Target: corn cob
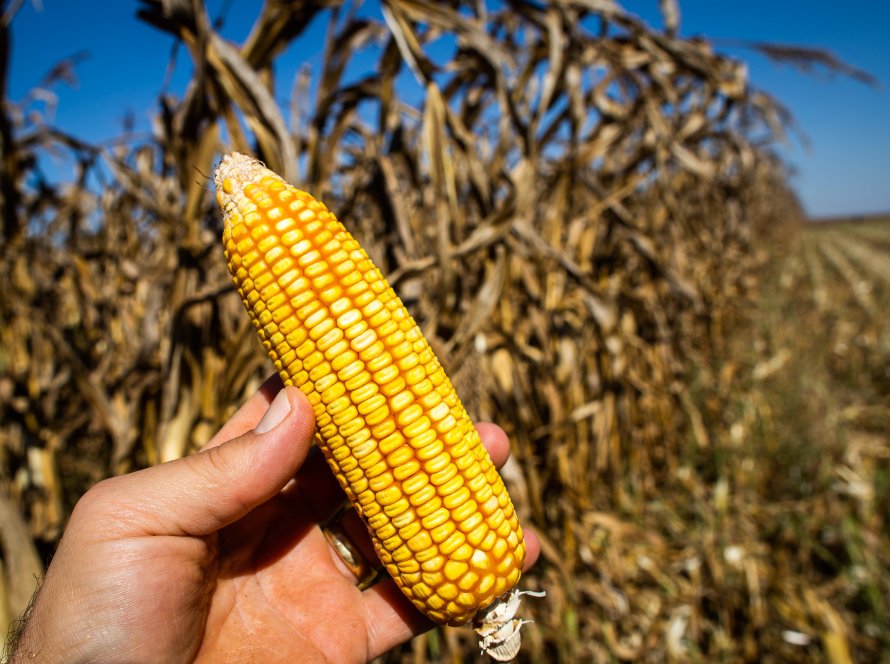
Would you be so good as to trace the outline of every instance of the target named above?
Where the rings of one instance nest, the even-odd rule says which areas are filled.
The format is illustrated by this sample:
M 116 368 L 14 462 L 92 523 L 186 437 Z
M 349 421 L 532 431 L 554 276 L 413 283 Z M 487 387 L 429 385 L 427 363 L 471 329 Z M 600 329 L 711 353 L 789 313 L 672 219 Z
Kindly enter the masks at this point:
M 526 554 L 522 531 L 505 486 L 443 369 L 406 308 L 354 238 L 322 203 L 292 186 L 253 158 L 234 152 L 224 157 L 215 174 L 216 197 L 224 216 L 224 246 L 229 269 L 264 346 L 286 384 L 299 386 L 313 406 L 317 425 L 316 440 L 339 483 L 370 532 L 376 552 L 392 579 L 417 608 L 439 624 L 462 625 L 476 616 L 483 648 L 494 656 L 516 654 L 520 621 L 513 618 L 520 595 L 514 589 Z

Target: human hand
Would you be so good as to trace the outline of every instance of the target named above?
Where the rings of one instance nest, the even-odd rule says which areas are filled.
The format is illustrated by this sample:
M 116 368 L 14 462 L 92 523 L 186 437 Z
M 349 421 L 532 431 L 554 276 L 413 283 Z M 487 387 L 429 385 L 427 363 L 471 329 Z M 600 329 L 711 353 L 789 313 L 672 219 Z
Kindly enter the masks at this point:
M 389 579 L 361 591 L 355 578 L 329 544 L 320 527 L 346 500 L 318 449 L 311 446 L 315 419 L 306 397 L 297 388 L 284 388 L 276 376 L 248 400 L 200 454 L 100 482 L 78 502 L 35 602 L 11 661 L 70 662 L 366 662 L 431 627 Z M 496 466 L 501 467 L 509 454 L 506 434 L 495 425 L 480 424 L 477 429 Z M 342 522 L 357 546 L 373 561 L 370 538 L 352 511 Z M 538 558 L 539 544 L 533 533 L 526 531 L 527 568 Z

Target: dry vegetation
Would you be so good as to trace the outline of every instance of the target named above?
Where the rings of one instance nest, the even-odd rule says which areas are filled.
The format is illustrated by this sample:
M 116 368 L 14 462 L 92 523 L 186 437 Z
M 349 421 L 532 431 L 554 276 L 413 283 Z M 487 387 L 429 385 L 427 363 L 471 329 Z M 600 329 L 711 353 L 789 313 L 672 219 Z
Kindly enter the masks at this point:
M 6 102 L 0 115 L 2 223 L 0 314 L 0 619 L 7 623 L 23 608 L 78 496 L 100 478 L 184 455 L 202 444 L 270 370 L 226 275 L 218 239 L 220 228 L 204 176 L 225 147 L 248 151 L 326 201 L 362 240 L 433 341 L 473 413 L 508 429 L 517 462 L 504 470 L 524 517 L 542 534 L 543 558 L 526 585 L 548 590 L 548 600 L 535 603 L 523 657 L 531 661 L 875 661 L 888 650 L 890 485 L 888 335 L 887 223 L 797 231 L 798 213 L 769 147 L 787 119 L 780 106 L 748 86 L 742 64 L 715 54 L 706 41 L 674 38 L 672 2 L 665 2 L 667 31 L 655 32 L 608 0 L 512 1 L 499 11 L 474 3 L 385 0 L 380 13 L 337 2 L 268 1 L 244 44 L 226 42 L 193 2 L 142 0 L 141 18 L 176 37 L 192 56 L 196 73 L 183 98 L 161 98 L 151 138 L 94 147 L 47 125 L 31 99 Z M 277 58 L 310 25 L 329 30 L 321 68 L 300 70 L 285 109 L 271 92 Z M 387 662 L 470 661 L 475 655 L 463 630 L 436 630 L 382 659 Z M 38 156 L 62 151 L 78 164 L 72 180 L 55 184 L 42 176 Z M 369 73 L 348 79 L 344 72 L 360 60 Z

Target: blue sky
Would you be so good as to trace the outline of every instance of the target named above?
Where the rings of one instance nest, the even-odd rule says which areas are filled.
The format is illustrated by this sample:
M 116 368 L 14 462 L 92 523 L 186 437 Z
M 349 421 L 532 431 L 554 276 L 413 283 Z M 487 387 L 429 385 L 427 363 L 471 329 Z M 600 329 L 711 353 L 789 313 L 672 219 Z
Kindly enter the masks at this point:
M 829 0 L 681 0 L 681 35 L 703 35 L 716 42 L 714 47 L 748 62 L 752 84 L 775 96 L 790 108 L 809 145 L 805 146 L 793 134 L 779 149 L 796 172 L 792 182 L 811 217 L 890 212 L 890 0 L 848 0 L 842 4 Z M 122 0 L 43 0 L 37 7 L 27 1 L 13 23 L 10 97 L 20 99 L 61 59 L 85 50 L 90 55 L 76 66 L 77 86 L 53 88 L 59 95 L 54 117 L 56 125 L 77 136 L 96 141 L 119 136 L 127 116 L 134 118 L 136 129 L 146 127 L 165 77 L 173 40 L 135 18 L 138 3 Z M 882 83 L 878 90 L 844 77 L 806 76 L 786 65 L 776 65 L 757 53 L 735 46 L 734 39 L 824 47 L 848 63 L 871 73 Z M 236 41 L 245 38 L 260 3 L 253 0 L 210 0 L 212 19 L 223 5 L 228 7 L 224 35 Z M 325 25 L 319 23 L 291 49 L 281 63 L 295 67 L 298 60 L 319 61 Z M 625 0 L 624 6 L 658 26 L 657 0 Z M 182 51 L 169 90 L 181 94 L 190 71 L 187 52 Z

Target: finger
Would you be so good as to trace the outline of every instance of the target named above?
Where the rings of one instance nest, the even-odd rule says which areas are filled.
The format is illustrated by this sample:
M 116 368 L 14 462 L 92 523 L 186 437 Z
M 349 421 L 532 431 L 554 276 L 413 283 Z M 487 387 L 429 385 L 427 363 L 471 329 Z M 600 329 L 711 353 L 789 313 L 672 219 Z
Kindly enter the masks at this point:
M 204 447 L 205 450 L 219 445 L 244 434 L 253 429 L 267 411 L 272 401 L 284 386 L 279 374 L 272 374 L 258 389 L 236 412 L 211 439 Z
M 486 423 L 482 422 L 475 425 L 481 439 L 493 462 L 497 468 L 503 466 L 510 454 L 509 443 L 508 437 L 502 428 L 492 423 Z
M 366 624 L 368 629 L 369 659 L 377 657 L 398 645 L 433 628 L 435 624 L 420 613 L 411 603 L 391 579 L 386 579 L 363 592 L 361 601 L 363 605 Z
M 526 548 L 526 556 L 522 567 L 523 573 L 531 568 L 536 562 L 540 554 L 541 546 L 537 533 L 531 527 L 523 527 L 523 537 Z
M 329 467 L 319 447 L 313 447 L 303 465 L 296 474 L 295 482 L 284 490 L 283 497 L 296 508 L 300 509 L 311 521 L 320 524 L 331 518 L 346 502 L 346 496 Z
M 376 553 L 367 527 L 354 509 L 349 509 L 343 515 L 340 521 L 341 526 L 353 545 L 357 548 L 359 552 L 367 563 L 374 569 L 381 568 L 382 564 L 379 560 Z
M 278 493 L 292 477 L 303 462 L 309 450 L 314 429 L 313 411 L 306 397 L 297 388 L 289 387 L 280 391 L 254 429 L 237 438 L 194 455 L 106 481 L 94 500 L 104 500 L 108 518 L 104 521 L 119 535 L 179 535 L 202 536 L 215 532 L 240 518 Z

